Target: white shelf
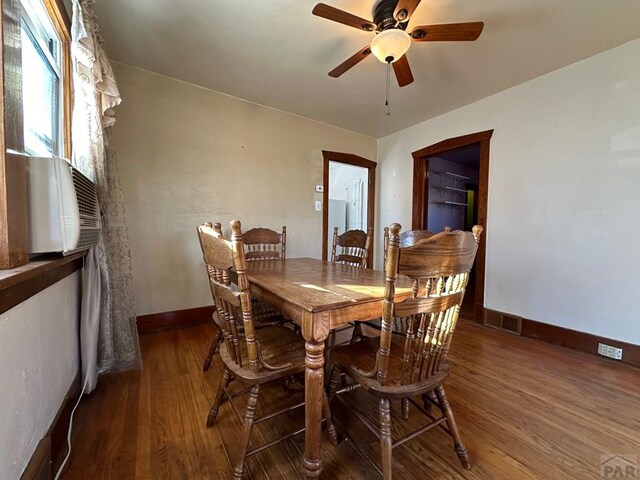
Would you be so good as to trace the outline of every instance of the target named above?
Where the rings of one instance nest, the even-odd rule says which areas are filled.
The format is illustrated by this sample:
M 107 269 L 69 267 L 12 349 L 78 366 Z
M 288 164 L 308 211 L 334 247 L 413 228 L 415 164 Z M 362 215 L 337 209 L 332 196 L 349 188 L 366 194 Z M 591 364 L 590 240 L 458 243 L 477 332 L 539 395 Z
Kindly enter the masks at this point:
M 445 186 L 444 189 L 457 192 L 464 193 L 466 194 L 467 192 L 467 190 L 453 187 L 447 186 Z
M 444 171 L 446 172 L 434 172 L 436 171 L 430 173 L 432 173 L 441 176 L 452 178 L 459 180 L 470 180 L 470 177 L 450 172 Z
M 434 188 L 441 193 L 439 200 L 430 202 L 428 203 L 436 204 L 443 208 L 446 206 L 456 207 L 465 207 L 469 205 L 465 202 L 466 199 L 467 189 L 460 188 L 465 181 L 470 180 L 470 177 L 446 171 L 444 172 L 431 172 L 433 173 L 441 178 L 441 186 Z M 448 180 L 449 185 L 445 184 L 445 180 Z M 450 195 L 445 196 L 446 192 Z M 464 195 L 465 197 L 460 197 L 460 195 Z
M 448 201 L 438 201 L 436 202 L 429 202 L 431 203 L 441 205 L 464 206 L 468 206 L 468 204 L 467 203 Z

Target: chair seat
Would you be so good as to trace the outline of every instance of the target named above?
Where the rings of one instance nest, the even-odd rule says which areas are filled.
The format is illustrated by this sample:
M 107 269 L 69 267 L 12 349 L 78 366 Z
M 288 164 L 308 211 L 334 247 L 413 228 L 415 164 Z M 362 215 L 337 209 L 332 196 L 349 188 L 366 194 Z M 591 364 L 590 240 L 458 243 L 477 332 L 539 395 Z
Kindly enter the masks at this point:
M 220 346 L 220 355 L 225 365 L 233 374 L 237 378 L 248 384 L 264 383 L 305 371 L 305 344 L 303 339 L 291 330 L 285 327 L 273 326 L 256 330 L 256 337 L 260 346 L 260 354 L 264 362 L 273 367 L 286 366 L 273 371 L 262 367 L 256 374 L 246 361 L 241 367 L 234 361 L 227 348 L 226 342 Z M 242 359 L 248 359 L 246 343 L 243 338 L 239 343 Z
M 407 385 L 403 385 L 402 379 L 404 339 L 397 336 L 392 337 L 388 371 L 386 385 L 381 385 L 376 378 L 365 377 L 361 372 L 369 372 L 374 368 L 379 344 L 379 338 L 368 338 L 352 344 L 337 347 L 331 351 L 331 359 L 346 373 L 364 388 L 377 396 L 384 398 L 404 398 L 428 392 L 443 384 L 450 371 L 450 366 L 446 363 L 441 364 L 440 370 L 433 375 L 428 380 L 421 382 L 412 382 Z
M 379 337 L 381 332 L 381 327 L 382 319 L 380 318 L 361 322 L 361 324 L 364 336 Z M 408 319 L 405 317 L 394 317 L 392 324 L 392 333 L 395 335 L 405 336 L 408 329 L 407 323 Z
M 255 328 L 261 328 L 265 325 L 280 325 L 284 323 L 291 323 L 290 321 L 277 312 L 269 305 L 254 298 L 252 298 L 252 310 L 254 318 Z M 242 318 L 241 311 L 239 317 L 237 318 Z

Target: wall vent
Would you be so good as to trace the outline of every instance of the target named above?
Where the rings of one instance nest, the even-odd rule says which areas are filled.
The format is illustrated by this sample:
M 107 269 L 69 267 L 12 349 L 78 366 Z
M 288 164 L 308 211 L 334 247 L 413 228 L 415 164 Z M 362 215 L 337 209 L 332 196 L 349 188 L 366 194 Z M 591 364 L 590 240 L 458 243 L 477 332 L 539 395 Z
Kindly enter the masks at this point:
M 484 318 L 483 325 L 502 330 L 511 333 L 521 335 L 522 317 L 517 316 L 485 308 L 484 311 Z

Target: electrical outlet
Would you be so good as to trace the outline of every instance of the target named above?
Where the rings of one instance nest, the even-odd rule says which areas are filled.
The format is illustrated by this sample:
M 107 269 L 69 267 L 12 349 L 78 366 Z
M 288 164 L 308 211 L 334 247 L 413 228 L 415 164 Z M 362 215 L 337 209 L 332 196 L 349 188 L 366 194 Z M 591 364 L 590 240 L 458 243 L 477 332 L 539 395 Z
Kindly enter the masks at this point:
M 613 358 L 617 360 L 622 360 L 623 353 L 623 349 L 621 348 L 619 348 L 613 347 Z
M 622 360 L 623 354 L 623 349 L 615 347 L 600 343 L 598 343 L 598 354 L 610 358 L 618 360 Z

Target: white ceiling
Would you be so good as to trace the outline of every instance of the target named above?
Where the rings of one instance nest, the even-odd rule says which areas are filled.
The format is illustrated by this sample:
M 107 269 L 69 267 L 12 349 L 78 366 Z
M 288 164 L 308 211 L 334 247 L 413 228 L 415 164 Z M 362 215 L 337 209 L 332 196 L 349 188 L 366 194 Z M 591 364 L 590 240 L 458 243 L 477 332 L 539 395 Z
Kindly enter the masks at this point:
M 338 79 L 329 78 L 327 72 L 369 43 L 373 35 L 311 15 L 316 0 L 99 0 L 95 7 L 111 59 L 248 100 L 361 133 L 380 137 L 451 110 L 595 54 L 640 37 L 640 8 L 637 0 L 422 0 L 408 26 L 483 20 L 486 26 L 477 42 L 450 42 L 413 44 L 408 54 L 415 82 L 401 90 L 392 78 L 390 118 L 385 116 L 384 100 L 386 67 L 371 56 Z M 374 0 L 324 0 L 329 4 L 371 20 Z

